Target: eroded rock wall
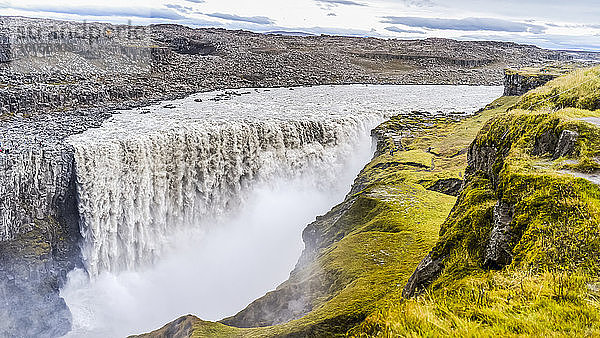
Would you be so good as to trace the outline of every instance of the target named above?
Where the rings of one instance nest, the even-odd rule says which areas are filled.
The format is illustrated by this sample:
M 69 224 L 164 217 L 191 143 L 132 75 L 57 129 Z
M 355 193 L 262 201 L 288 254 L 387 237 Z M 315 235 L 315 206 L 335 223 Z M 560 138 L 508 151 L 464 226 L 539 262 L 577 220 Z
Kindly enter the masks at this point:
M 557 74 L 526 74 L 517 72 L 510 70 L 505 70 L 504 83 L 505 89 L 504 96 L 520 96 L 535 88 L 542 86 L 548 82 L 561 75 Z

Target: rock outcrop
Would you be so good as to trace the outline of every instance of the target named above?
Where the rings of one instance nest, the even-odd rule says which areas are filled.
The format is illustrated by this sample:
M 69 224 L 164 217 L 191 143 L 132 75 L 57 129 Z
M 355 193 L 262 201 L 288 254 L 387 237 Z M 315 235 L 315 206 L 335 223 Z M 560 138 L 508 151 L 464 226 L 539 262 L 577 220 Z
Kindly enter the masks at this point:
M 575 149 L 575 145 L 580 135 L 577 132 L 569 130 L 563 130 L 558 140 L 552 159 L 554 160 L 564 156 L 571 155 Z
M 541 86 L 559 76 L 561 75 L 559 74 L 531 73 L 516 71 L 508 68 L 505 72 L 504 84 L 505 90 L 504 95 L 509 96 L 520 96 L 533 89 Z
M 435 182 L 430 186 L 426 188 L 429 190 L 436 191 L 445 194 L 453 196 L 458 196 L 463 183 L 463 180 L 455 178 L 449 178 L 447 179 L 440 179 Z
M 431 252 L 420 262 L 415 271 L 411 276 L 403 289 L 402 294 L 403 297 L 408 298 L 412 297 L 431 284 L 440 275 L 444 268 L 444 264 L 440 258 L 433 259 Z
M 512 243 L 512 236 L 510 224 L 511 224 L 514 212 L 514 207 L 511 205 L 501 201 L 499 201 L 493 209 L 493 224 L 489 241 L 485 250 L 483 266 L 493 268 L 501 268 L 511 263 L 513 258 L 511 245 Z

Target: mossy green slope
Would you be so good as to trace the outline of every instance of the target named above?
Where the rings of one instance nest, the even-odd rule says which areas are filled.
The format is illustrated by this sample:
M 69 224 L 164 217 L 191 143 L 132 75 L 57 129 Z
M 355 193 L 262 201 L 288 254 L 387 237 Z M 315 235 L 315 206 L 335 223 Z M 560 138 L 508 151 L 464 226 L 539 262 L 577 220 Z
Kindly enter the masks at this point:
M 575 70 L 568 75 L 556 79 L 541 87 L 531 91 L 522 97 L 518 105 L 519 108 L 528 109 L 555 108 L 563 108 L 570 107 L 591 110 L 600 109 L 600 78 L 600 67 L 594 67 Z
M 241 328 L 198 320 L 193 324 L 193 337 L 217 336 L 230 337 L 313 336 L 341 336 L 379 310 L 402 301 L 402 289 L 417 264 L 437 242 L 440 227 L 456 202 L 456 197 L 430 190 L 440 180 L 461 180 L 464 175 L 469 144 L 483 124 L 516 103 L 517 97 L 504 97 L 491 104 L 488 109 L 468 118 L 458 115 L 434 118 L 430 116 L 409 114 L 395 117 L 377 128 L 382 131 L 377 156 L 365 167 L 356 180 L 352 192 L 343 203 L 308 227 L 304 235 L 307 248 L 289 279 L 275 290 L 252 304 L 237 316 L 222 322 L 234 324 L 258 323 L 264 327 Z M 282 318 L 268 318 L 268 310 L 287 312 L 291 303 L 298 302 L 300 297 L 304 311 L 291 314 L 297 316 L 293 320 L 277 325 L 270 324 Z
M 443 263 L 444 269 L 436 280 L 417 298 L 402 301 L 375 313 L 349 332 L 354 336 L 516 336 L 529 335 L 558 336 L 600 336 L 600 190 L 597 179 L 600 160 L 600 111 L 594 109 L 600 108 L 600 66 L 571 73 L 523 96 L 511 111 L 494 118 L 481 130 L 471 146 L 465 186 L 452 212 L 441 228 L 440 237 L 430 255 Z M 497 224 L 495 212 L 499 204 L 510 208 L 510 236 L 506 243 L 512 253 L 512 261 L 503 267 L 486 265 L 486 249 L 491 241 L 492 230 Z M 567 140 L 570 135 L 577 135 L 569 149 Z

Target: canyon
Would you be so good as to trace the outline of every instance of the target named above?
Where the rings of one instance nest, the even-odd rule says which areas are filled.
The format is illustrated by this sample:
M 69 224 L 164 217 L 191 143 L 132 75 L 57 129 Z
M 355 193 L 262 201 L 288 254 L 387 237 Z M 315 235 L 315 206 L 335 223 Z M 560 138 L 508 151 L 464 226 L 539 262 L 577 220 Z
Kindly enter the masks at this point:
M 384 120 L 395 115 L 428 112 L 427 116 L 472 113 L 502 94 L 500 87 L 484 87 L 504 83 L 504 67 L 541 66 L 549 62 L 574 62 L 582 55 L 576 52 L 546 50 L 512 43 L 457 41 L 443 39 L 395 40 L 325 36 L 305 37 L 260 34 L 216 29 L 193 29 L 175 25 L 129 26 L 22 18 L 0 17 L 0 123 L 2 151 L 0 158 L 0 283 L 2 335 L 59 337 L 72 329 L 73 317 L 59 291 L 68 281 L 68 274 L 76 269 L 92 276 L 134 270 L 154 264 L 165 248 L 165 236 L 179 227 L 199 223 L 199 219 L 216 217 L 242 203 L 244 194 L 254 183 L 309 172 L 316 178 L 340 174 L 332 169 L 348 160 L 353 144 Z M 280 318 L 225 320 L 240 326 L 275 324 L 305 314 L 308 308 L 299 305 L 299 309 Z M 505 80 L 520 91 L 530 89 L 508 74 Z M 598 58 L 595 53 L 585 53 L 585 59 Z M 318 239 L 305 234 L 305 243 Z M 379 86 L 384 85 L 438 85 L 434 86 Z M 426 170 L 432 163 L 420 163 Z M 448 87 L 439 85 L 479 85 Z

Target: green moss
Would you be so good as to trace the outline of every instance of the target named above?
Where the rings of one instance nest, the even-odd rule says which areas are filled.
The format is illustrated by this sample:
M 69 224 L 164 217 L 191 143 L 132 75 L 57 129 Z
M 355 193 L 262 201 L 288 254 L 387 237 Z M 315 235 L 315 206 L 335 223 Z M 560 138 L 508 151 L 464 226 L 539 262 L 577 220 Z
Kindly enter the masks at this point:
M 580 69 L 573 71 L 569 75 L 561 77 L 551 81 L 546 85 L 536 89 L 524 95 L 516 107 L 524 109 L 559 108 L 566 108 L 570 107 L 591 110 L 600 109 L 600 78 L 600 67 L 593 67 L 595 68 Z
M 491 229 L 492 217 L 492 209 L 496 202 L 496 198 L 490 182 L 486 179 L 479 178 L 473 180 L 465 189 L 460 199 L 450 215 L 443 224 L 440 231 L 440 239 L 434 249 L 434 257 L 446 256 L 452 253 L 460 257 L 459 264 L 471 264 L 471 260 L 481 261 L 481 252 L 476 249 L 484 246 Z M 453 265 L 449 264 L 448 269 L 454 269 Z M 467 262 L 463 258 L 468 258 Z
M 14 239 L 0 243 L 0 255 L 4 257 L 11 257 L 11 260 L 22 262 L 23 266 L 46 261 L 52 257 L 52 236 L 58 236 L 57 232 L 61 229 L 52 217 L 48 217 L 42 220 L 36 220 L 31 226 L 31 230 L 19 235 Z

